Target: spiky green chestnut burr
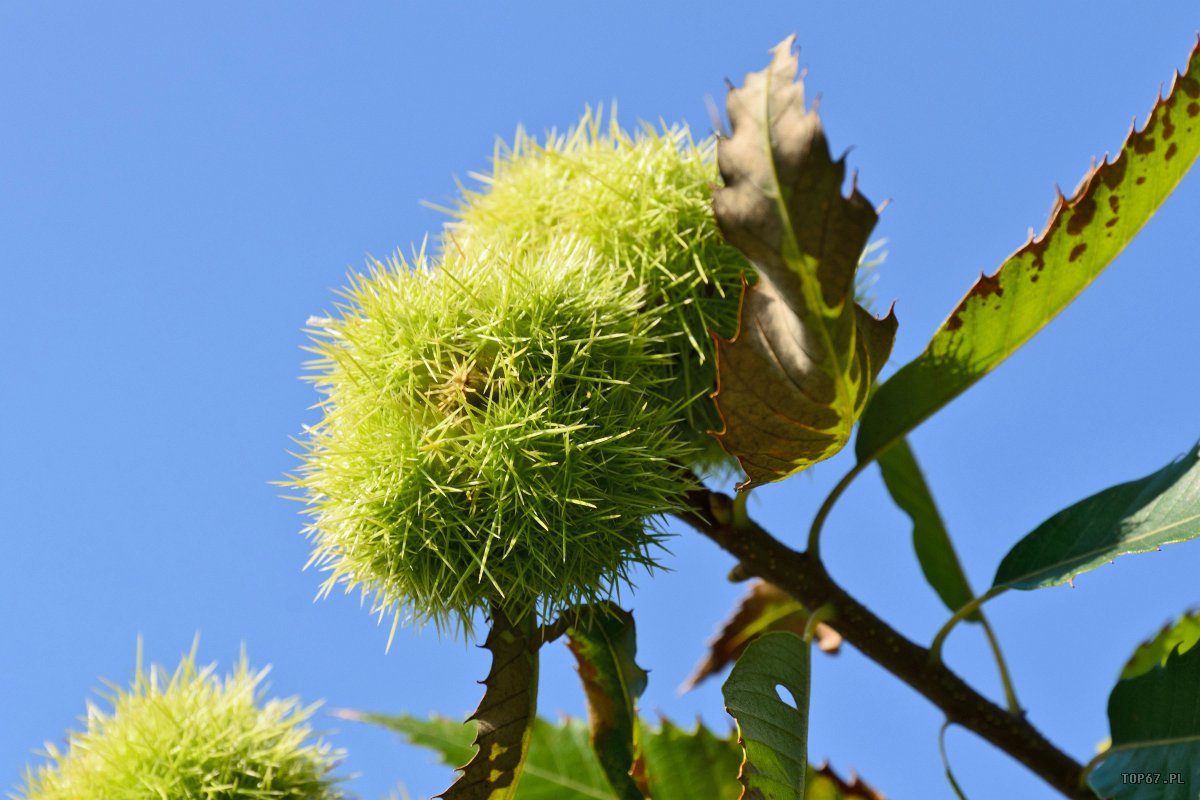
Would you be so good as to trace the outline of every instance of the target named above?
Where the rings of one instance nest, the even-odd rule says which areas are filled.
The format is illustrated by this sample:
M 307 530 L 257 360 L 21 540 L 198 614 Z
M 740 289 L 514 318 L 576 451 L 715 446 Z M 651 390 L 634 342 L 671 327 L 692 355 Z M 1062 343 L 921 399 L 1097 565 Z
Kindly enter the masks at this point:
M 473 249 L 471 258 L 442 269 L 396 260 L 353 279 L 335 316 L 314 321 L 313 380 L 322 395 L 323 420 L 308 431 L 302 465 L 290 483 L 306 491 L 315 546 L 312 561 L 329 572 L 323 592 L 339 584 L 374 595 L 373 611 L 470 630 L 473 615 L 499 603 L 514 620 L 535 612 L 547 620 L 566 608 L 607 598 L 627 580 L 633 566 L 655 566 L 653 551 L 661 538 L 653 518 L 677 506 L 690 481 L 675 466 L 691 454 L 676 432 L 680 408 L 663 394 L 668 355 L 659 318 L 646 312 L 641 284 L 582 242 L 559 240 L 542 249 Z
M 730 338 L 735 333 L 743 272 L 752 280 L 753 272 L 741 253 L 722 239 L 711 210 L 712 186 L 719 181 L 713 137 L 696 144 L 684 124 L 656 131 L 648 126 L 632 135 L 621 129 L 614 116 L 605 127 L 600 114 L 588 111 L 577 126 L 563 135 L 549 134 L 541 145 L 520 129 L 511 146 L 500 146 L 478 192 L 466 189 L 446 228 L 442 249 L 447 260 L 472 259 L 474 253 L 487 248 L 543 250 L 562 237 L 582 238 L 609 262 L 627 269 L 644 291 L 647 303 L 678 336 L 663 338 L 656 350 L 667 357 L 670 376 L 665 392 L 675 402 L 683 403 L 682 434 L 697 447 L 689 464 L 704 473 L 733 463 L 708 432 L 723 427 L 709 396 L 715 388 L 715 349 L 709 330 Z
M 212 666 L 196 667 L 194 647 L 167 680 L 160 666 L 143 671 L 140 654 L 134 680 L 128 691 L 111 685 L 111 711 L 105 712 L 89 702 L 85 731 L 69 733 L 65 751 L 47 743 L 48 763 L 26 772 L 25 783 L 16 797 L 22 800 L 284 800 L 339 800 L 345 796 L 330 773 L 342 754 L 319 741 L 312 741 L 308 721 L 316 706 L 302 707 L 295 698 L 264 700 L 262 683 L 267 671 L 250 671 L 244 653 L 233 673 L 220 680 Z

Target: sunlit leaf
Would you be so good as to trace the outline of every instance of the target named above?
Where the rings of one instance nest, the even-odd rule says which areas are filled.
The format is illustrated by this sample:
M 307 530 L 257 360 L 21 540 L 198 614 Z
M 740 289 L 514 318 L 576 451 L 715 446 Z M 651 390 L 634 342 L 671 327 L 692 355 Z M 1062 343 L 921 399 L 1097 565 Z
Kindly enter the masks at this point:
M 1200 445 L 1196 445 L 1187 455 L 1146 477 L 1111 487 L 1081 501 L 1054 515 L 1017 543 L 1000 563 L 992 588 L 1033 589 L 1061 584 L 1084 572 L 1111 561 L 1120 555 L 1147 552 L 1200 535 Z
M 762 635 L 750 644 L 735 665 L 723 687 L 726 709 L 736 719 L 744 757 L 738 777 L 743 787 L 742 800 L 802 800 L 805 794 L 807 766 L 807 733 L 810 671 L 809 645 L 800 637 L 784 631 Z M 791 695 L 794 705 L 783 701 L 776 687 L 782 687 Z
M 743 88 L 731 88 L 726 103 L 733 134 L 718 143 L 718 163 L 725 186 L 714 191 L 713 210 L 724 237 L 752 261 L 760 277 L 755 285 L 744 290 L 737 334 L 731 341 L 717 337 L 718 392 L 714 396 L 725 427 L 717 436 L 727 451 L 737 457 L 747 475 L 746 487 L 784 478 L 840 451 L 865 404 L 871 385 L 891 350 L 897 323 L 893 314 L 880 321 L 854 302 L 855 271 L 878 215 L 856 187 L 844 197 L 845 160 L 833 160 L 817 112 L 806 108 L 803 85 L 795 81 L 797 62 L 791 37 L 775 47 L 768 69 L 747 75 Z
M 1117 800 L 1194 800 L 1200 781 L 1200 648 L 1194 647 L 1184 653 L 1170 653 L 1165 663 L 1135 677 L 1120 680 L 1110 695 L 1108 710 L 1112 744 L 1107 755 L 1089 775 L 1089 784 L 1100 796 Z
M 1069 200 L 1059 195 L 1044 231 L 1019 248 L 992 276 L 981 276 L 936 333 L 924 352 L 881 384 L 863 416 L 855 448 L 859 462 L 870 460 L 979 380 L 1035 334 L 1081 293 L 1132 239 L 1179 182 L 1200 153 L 1200 43 L 1192 52 L 1185 74 L 1176 77 L 1169 95 L 1157 102 L 1142 131 L 1132 131 L 1116 158 L 1091 169 Z
M 709 644 L 709 654 L 684 685 L 683 689 L 689 689 L 708 677 L 721 671 L 736 660 L 756 636 L 773 631 L 787 631 L 800 635 L 804 633 L 810 616 L 802 604 L 774 585 L 766 581 L 755 580 L 746 596 L 742 597 L 734 613 L 718 634 Z M 815 627 L 814 641 L 824 652 L 837 653 L 843 638 L 829 625 L 819 623 Z
M 701 724 L 690 733 L 663 719 L 659 730 L 644 730 L 643 737 L 651 794 L 654 800 L 736 800 L 741 796 L 742 788 L 737 777 L 742 758 L 742 751 L 733 735 L 718 737 Z M 848 781 L 839 776 L 827 762 L 816 768 L 808 766 L 806 776 L 805 800 L 884 800 L 884 796 L 853 774 Z
M 736 776 L 743 757 L 735 735 L 718 736 L 701 724 L 693 731 L 685 731 L 664 718 L 657 729 L 638 723 L 653 800 L 737 800 L 742 790 Z M 602 771 L 589 744 L 588 728 L 581 720 L 566 718 L 554 723 L 538 717 L 535 722 L 524 774 L 515 800 L 618 800 Z M 340 710 L 331 713 L 340 718 L 378 725 L 401 734 L 413 744 L 438 753 L 446 765 L 454 766 L 465 762 L 472 754 L 473 725 L 438 717 L 424 719 L 406 715 L 389 715 Z M 807 771 L 807 800 L 884 800 L 882 796 L 855 775 L 848 781 L 840 777 L 827 763 Z
M 742 758 L 741 750 L 734 736 L 718 737 L 701 724 L 694 731 L 688 732 L 663 719 L 659 731 L 645 737 L 643 746 L 651 796 L 656 800 L 692 800 L 696 798 L 711 798 L 715 800 L 736 800 L 742 791 L 737 777 Z
M 1200 611 L 1191 611 L 1181 617 L 1175 622 L 1164 627 L 1154 638 L 1140 644 L 1123 669 L 1120 677 L 1125 680 L 1145 673 L 1157 666 L 1165 665 L 1168 656 L 1177 649 L 1182 653 L 1191 649 L 1200 639 Z
M 646 688 L 648 674 L 636 664 L 636 632 L 633 615 L 609 603 L 608 611 L 590 615 L 586 623 L 569 629 L 569 646 L 577 661 L 588 704 L 590 738 L 601 766 L 616 794 L 622 800 L 641 800 L 643 794 L 631 775 L 635 757 L 636 701 Z
M 531 741 L 521 781 L 515 796 L 519 800 L 616 800 L 590 746 L 588 727 L 582 720 L 566 719 L 553 723 L 538 717 L 533 724 Z M 401 734 L 412 744 L 438 753 L 446 765 L 456 767 L 466 762 L 473 753 L 474 724 L 438 717 L 420 718 L 409 715 L 388 715 L 339 710 L 332 713 L 340 718 L 378 725 Z
M 333 709 L 328 713 L 336 718 L 383 727 L 402 735 L 412 744 L 438 753 L 445 765 L 457 768 L 468 762 L 475 753 L 474 740 L 476 725 L 469 721 L 456 720 L 434 715 L 428 718 L 421 718 L 406 714 L 386 714 L 360 711 L 349 709 Z M 545 722 L 539 718 L 538 723 Z
M 878 462 L 885 485 L 897 506 L 909 516 L 913 523 L 913 545 L 919 563 L 927 581 L 951 611 L 956 611 L 975 597 L 929 488 L 907 440 L 901 439 L 879 457 Z M 966 618 L 977 622 L 982 618 L 976 613 Z

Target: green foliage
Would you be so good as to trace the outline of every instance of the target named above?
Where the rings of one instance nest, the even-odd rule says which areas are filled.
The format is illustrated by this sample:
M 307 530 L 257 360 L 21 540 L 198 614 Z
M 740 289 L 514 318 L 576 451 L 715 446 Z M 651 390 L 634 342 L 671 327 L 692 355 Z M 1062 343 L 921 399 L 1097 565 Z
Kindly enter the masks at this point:
M 576 719 L 565 719 L 557 724 L 538 717 L 532 727 L 531 741 L 517 793 L 517 800 L 616 800 L 589 744 L 587 725 Z M 452 767 L 459 767 L 471 757 L 474 725 L 438 717 L 423 719 L 408 715 L 365 714 L 359 712 L 342 710 L 335 712 L 338 717 L 380 726 L 401 734 L 413 744 L 438 753 L 443 763 Z
M 1175 623 L 1167 625 L 1153 638 L 1139 645 L 1123 669 L 1120 678 L 1125 679 L 1136 677 L 1149 671 L 1156 666 L 1164 666 L 1169 655 L 1177 650 L 1181 653 L 1188 652 L 1200 639 L 1200 612 L 1192 611 L 1179 618 Z
M 748 478 L 739 489 L 781 479 L 833 455 L 843 448 L 868 399 L 873 382 L 891 351 L 897 324 L 894 314 L 878 320 L 855 302 L 856 271 L 878 214 L 856 187 L 844 197 L 845 160 L 833 161 L 817 112 L 805 107 L 803 82 L 795 82 L 797 62 L 790 37 L 776 47 L 768 69 L 747 75 L 743 88 L 731 88 L 726 102 L 733 134 L 719 143 L 718 160 L 725 187 L 716 191 L 712 206 L 723 235 L 749 257 L 759 274 L 759 281 L 745 292 L 736 338 L 718 341 L 718 391 L 714 396 L 725 427 L 718 437 L 729 452 L 737 456 Z
M 231 674 L 219 679 L 213 665 L 197 667 L 194 647 L 164 683 L 165 672 L 158 665 L 142 670 L 140 651 L 134 679 L 128 691 L 110 684 L 110 712 L 89 703 L 85 731 L 69 733 L 65 751 L 46 743 L 50 762 L 26 773 L 25 784 L 17 797 L 27 800 L 331 800 L 344 797 L 330 773 L 343 754 L 320 741 L 312 741 L 308 721 L 317 706 L 302 707 L 296 698 L 265 700 L 263 682 L 268 670 L 251 671 L 244 653 Z
M 636 629 L 632 614 L 611 605 L 606 613 L 594 614 L 582 624 L 569 628 L 569 647 L 576 658 L 588 705 L 590 740 L 600 763 L 615 793 L 623 800 L 641 800 L 642 793 L 631 775 L 635 758 L 636 702 L 647 686 L 647 672 L 636 664 Z
M 951 611 L 956 611 L 975 597 L 924 476 L 907 440 L 902 439 L 879 456 L 878 462 L 886 488 L 898 507 L 908 515 L 913 523 L 913 541 L 914 549 L 926 580 Z M 977 621 L 981 619 L 977 613 L 968 618 Z
M 643 752 L 651 797 L 655 800 L 691 800 L 695 798 L 711 798 L 715 800 L 736 800 L 742 790 L 737 778 L 741 757 L 741 751 L 733 734 L 719 737 L 699 723 L 692 733 L 678 727 L 664 718 L 657 731 L 647 731 L 643 736 Z
M 1089 775 L 1089 785 L 1102 796 L 1116 800 L 1194 800 L 1200 780 L 1200 648 L 1193 647 L 1185 653 L 1171 652 L 1163 664 L 1137 676 L 1120 680 L 1110 695 L 1108 710 L 1111 732 L 1111 747 L 1102 755 L 1103 759 Z
M 807 767 L 807 737 L 810 667 L 809 644 L 800 637 L 788 632 L 772 632 L 759 637 L 748 646 L 734 667 L 722 688 L 727 710 L 736 720 L 744 757 L 738 778 L 744 788 L 742 797 L 766 800 L 803 800 Z M 785 703 L 777 693 L 777 685 L 786 688 L 796 705 Z
M 979 380 L 1039 331 L 1096 278 L 1132 239 L 1181 180 L 1200 153 L 1200 49 L 1195 48 L 1183 76 L 1177 76 L 1169 94 L 1156 103 L 1142 131 L 1132 131 L 1115 159 L 1092 168 L 1069 200 L 1059 194 L 1044 232 L 1017 250 L 992 276 L 981 276 L 930 341 L 925 351 L 882 384 L 864 415 L 855 448 L 859 461 L 867 462 Z
M 701 471 L 721 470 L 730 459 L 707 432 L 721 427 L 709 397 L 715 385 L 714 347 L 709 331 L 731 336 L 736 327 L 742 275 L 748 267 L 742 255 L 722 238 L 713 219 L 711 186 L 717 181 L 714 138 L 695 142 L 685 124 L 655 130 L 647 125 L 633 135 L 620 128 L 614 113 L 605 127 L 600 112 L 586 112 L 578 125 L 561 135 L 550 133 L 542 144 L 519 129 L 511 146 L 500 145 L 479 191 L 466 190 L 446 231 L 442 247 L 447 263 L 474 262 L 490 250 L 544 252 L 565 236 L 585 241 L 611 270 L 630 270 L 632 281 L 643 288 L 646 304 L 671 333 L 652 347 L 670 362 L 666 396 L 685 410 L 680 435 L 698 448 L 686 461 Z
M 1200 535 L 1200 444 L 1185 456 L 1149 476 L 1112 487 L 1083 500 L 1054 515 L 1021 540 L 1002 560 L 993 583 L 993 591 L 1003 588 L 1030 589 L 1058 585 L 1125 554 L 1146 552 Z
M 742 754 L 734 735 L 718 736 L 701 724 L 689 732 L 664 719 L 657 728 L 639 722 L 638 736 L 649 795 L 656 800 L 737 800 L 742 790 L 736 777 Z M 618 800 L 588 743 L 588 728 L 582 721 L 568 717 L 553 723 L 539 717 L 535 722 L 524 773 L 515 800 Z M 471 757 L 472 726 L 438 717 L 425 719 L 407 715 L 368 714 L 342 710 L 333 713 L 340 718 L 378 725 L 401 734 L 411 743 L 439 754 L 443 763 L 455 767 Z M 857 778 L 847 783 L 826 764 L 818 769 L 808 768 L 806 780 L 806 800 L 882 800 L 882 796 Z
M 642 291 L 635 281 L 579 242 L 566 241 L 540 252 L 491 250 L 452 270 L 395 261 L 352 279 L 338 317 L 314 320 L 313 381 L 324 396 L 324 419 L 308 431 L 303 464 L 291 484 L 307 491 L 315 549 L 311 560 L 330 572 L 323 592 L 340 583 L 375 593 L 374 609 L 469 628 L 473 614 L 497 603 L 518 619 L 537 609 L 546 619 L 567 608 L 604 599 L 623 582 L 634 564 L 652 567 L 660 535 L 650 518 L 673 509 L 691 482 L 676 465 L 692 453 L 674 432 L 680 409 L 661 394 L 667 361 L 659 319 L 645 310 Z

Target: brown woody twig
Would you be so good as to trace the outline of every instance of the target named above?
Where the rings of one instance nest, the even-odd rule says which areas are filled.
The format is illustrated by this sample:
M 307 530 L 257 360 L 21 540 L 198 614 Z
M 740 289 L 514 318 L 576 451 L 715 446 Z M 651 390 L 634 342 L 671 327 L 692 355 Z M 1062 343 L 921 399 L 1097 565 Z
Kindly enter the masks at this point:
M 931 659 L 929 650 L 904 637 L 848 594 L 834 582 L 818 558 L 788 547 L 750 519 L 734 521 L 729 511 L 733 502 L 727 495 L 698 488 L 687 495 L 687 509 L 676 515 L 738 559 L 744 572 L 771 582 L 812 610 L 827 605 L 833 609 L 832 625 L 855 648 L 928 698 L 952 722 L 970 730 L 1019 761 L 1067 798 L 1096 800 L 1083 781 L 1083 766 L 1052 744 L 1022 716 L 1016 715 L 988 700 L 941 663 Z

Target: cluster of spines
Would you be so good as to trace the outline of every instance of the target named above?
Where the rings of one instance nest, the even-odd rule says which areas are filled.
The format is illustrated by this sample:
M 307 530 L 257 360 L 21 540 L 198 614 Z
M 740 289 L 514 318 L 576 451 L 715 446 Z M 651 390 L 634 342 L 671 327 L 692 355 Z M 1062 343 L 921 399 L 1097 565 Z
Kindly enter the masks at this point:
M 310 430 L 295 486 L 304 487 L 312 504 L 313 561 L 329 571 L 324 592 L 339 584 L 374 593 L 373 609 L 469 630 L 473 614 L 499 602 L 514 616 L 535 611 L 546 619 L 570 607 L 607 598 L 630 579 L 633 566 L 654 567 L 653 550 L 662 539 L 653 518 L 674 508 L 688 481 L 676 465 L 691 453 L 674 431 L 681 408 L 662 394 L 668 371 L 657 317 L 646 312 L 642 288 L 580 241 L 562 241 L 539 251 L 479 250 L 470 259 L 432 269 L 395 260 L 352 280 L 337 318 L 320 319 L 314 332 L 313 380 L 324 394 L 324 419 Z
M 85 731 L 70 733 L 65 751 L 47 743 L 48 763 L 26 773 L 20 800 L 149 800 L 166 797 L 205 800 L 340 800 L 345 796 L 330 773 L 344 754 L 312 738 L 308 721 L 317 706 L 301 706 L 297 698 L 263 700 L 265 670 L 251 671 L 244 653 L 232 673 L 221 680 L 211 666 L 197 667 L 194 647 L 165 682 L 160 666 L 142 670 L 140 647 L 135 677 L 129 690 L 109 683 L 109 713 L 89 702 Z
M 549 133 L 541 144 L 520 129 L 511 145 L 498 144 L 489 175 L 473 175 L 482 185 L 477 191 L 464 188 L 442 241 L 446 256 L 469 260 L 475 251 L 493 247 L 539 249 L 564 236 L 581 238 L 612 264 L 621 267 L 643 290 L 648 309 L 679 335 L 662 340 L 659 350 L 670 358 L 670 378 L 665 392 L 684 409 L 679 432 L 697 447 L 690 465 L 702 472 L 724 471 L 732 462 L 708 432 L 722 427 L 709 396 L 715 387 L 713 332 L 731 338 L 736 328 L 742 275 L 753 273 L 742 254 L 722 239 L 711 210 L 712 187 L 719 179 L 715 161 L 715 138 L 695 142 L 686 126 L 643 126 L 635 135 L 622 130 L 613 112 L 605 126 L 600 112 L 587 111 L 578 125 L 563 134 Z

